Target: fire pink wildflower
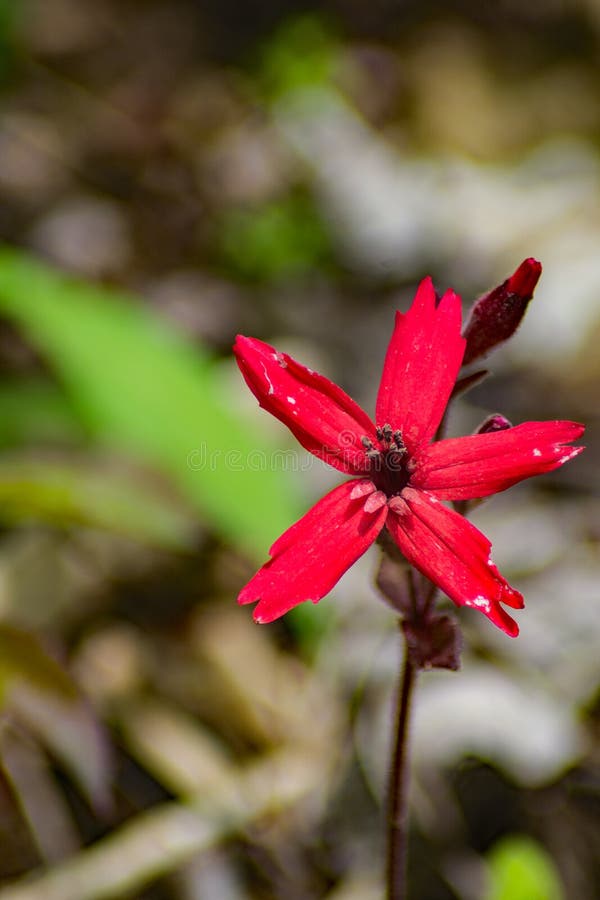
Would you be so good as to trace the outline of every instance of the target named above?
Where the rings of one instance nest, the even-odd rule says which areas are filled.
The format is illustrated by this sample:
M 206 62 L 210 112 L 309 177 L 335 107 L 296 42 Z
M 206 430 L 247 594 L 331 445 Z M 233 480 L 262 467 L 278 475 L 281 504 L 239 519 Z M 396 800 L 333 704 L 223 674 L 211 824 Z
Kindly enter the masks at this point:
M 258 602 L 253 615 L 257 623 L 271 622 L 305 600 L 319 601 L 386 528 L 405 558 L 458 605 L 478 609 L 509 636 L 517 636 L 519 627 L 503 607 L 523 608 L 523 596 L 508 584 L 491 560 L 491 544 L 481 532 L 443 502 L 483 498 L 503 490 L 525 478 L 552 470 L 578 455 L 584 447 L 565 446 L 582 435 L 585 427 L 572 421 L 538 421 L 432 442 L 453 390 L 466 347 L 461 332 L 460 296 L 448 290 L 438 304 L 430 277 L 423 280 L 407 314 L 397 313 L 376 402 L 375 423 L 341 388 L 260 340 L 238 335 L 234 349 L 241 372 L 260 405 L 286 424 L 304 448 L 351 478 L 329 492 L 271 546 L 270 559 L 240 592 L 240 604 Z

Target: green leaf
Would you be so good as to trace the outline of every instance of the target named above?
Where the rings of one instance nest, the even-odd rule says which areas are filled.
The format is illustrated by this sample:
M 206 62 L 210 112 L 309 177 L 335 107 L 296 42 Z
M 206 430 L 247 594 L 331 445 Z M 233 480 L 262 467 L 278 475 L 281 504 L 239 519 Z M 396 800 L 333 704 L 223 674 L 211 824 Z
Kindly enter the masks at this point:
M 538 843 L 526 836 L 512 835 L 498 842 L 488 855 L 489 867 L 489 889 L 483 900 L 565 900 L 558 873 L 550 856 Z
M 141 474 L 115 468 L 93 458 L 52 460 L 20 457 L 0 457 L 0 520 L 10 524 L 26 522 L 43 522 L 63 527 L 82 525 L 102 529 L 165 548 L 182 550 L 193 546 L 195 527 L 194 518 L 165 491 L 159 491 L 149 479 L 142 478 Z
M 107 808 L 110 767 L 106 742 L 99 725 L 68 674 L 51 658 L 33 635 L 6 624 L 0 624 L 0 708 L 8 709 L 30 728 L 52 753 L 61 760 L 94 805 Z
M 28 381 L 17 380 L 0 384 L 0 445 L 9 445 L 58 441 L 64 442 L 82 439 L 82 429 L 73 410 L 64 395 L 56 386 L 44 381 L 32 379 Z
M 237 209 L 228 211 L 221 220 L 219 238 L 223 255 L 227 265 L 243 277 L 263 281 L 275 280 L 284 277 L 296 277 L 326 266 L 331 258 L 330 246 L 326 231 L 310 198 L 298 195 L 267 203 L 257 208 Z
M 7 248 L 0 250 L 0 312 L 18 324 L 55 369 L 88 432 L 103 444 L 124 451 L 168 474 L 191 503 L 218 532 L 261 558 L 269 544 L 296 518 L 299 510 L 285 475 L 270 463 L 273 447 L 223 402 L 214 363 L 136 301 L 64 276 L 18 252 Z

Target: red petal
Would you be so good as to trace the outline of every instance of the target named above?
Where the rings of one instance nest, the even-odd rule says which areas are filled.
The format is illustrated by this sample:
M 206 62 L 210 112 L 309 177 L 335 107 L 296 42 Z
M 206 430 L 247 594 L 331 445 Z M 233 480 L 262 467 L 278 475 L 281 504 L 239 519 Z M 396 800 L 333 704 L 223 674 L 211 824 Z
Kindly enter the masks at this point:
M 579 454 L 585 448 L 565 446 L 570 442 L 579 438 L 584 433 L 584 426 L 571 421 L 548 421 L 544 422 L 529 422 L 504 430 L 439 441 L 423 449 L 416 462 L 416 467 L 411 477 L 411 486 L 426 489 L 441 499 L 465 500 L 487 496 L 505 489 L 523 479 L 556 469 Z
M 277 352 L 273 347 L 257 339 L 238 336 L 234 348 L 238 365 L 244 378 L 262 407 L 288 426 L 301 445 L 318 457 L 344 473 L 361 474 L 367 471 L 367 461 L 361 438 L 367 435 L 375 444 L 377 440 L 374 426 L 367 414 L 339 387 L 324 377 L 301 365 L 286 354 Z
M 364 506 L 365 513 L 372 513 L 376 511 L 387 504 L 387 497 L 385 493 L 381 491 L 376 491 L 368 496 Z
M 365 496 L 350 499 L 357 482 L 349 480 L 326 495 L 276 541 L 270 551 L 271 558 L 241 591 L 237 601 L 242 604 L 259 601 L 254 613 L 255 621 L 262 623 L 271 622 L 308 599 L 315 603 L 331 590 L 343 574 L 368 548 L 376 539 L 384 524 L 388 509 L 384 505 L 372 514 L 365 513 Z
M 510 636 L 518 635 L 518 626 L 502 607 L 502 603 L 517 609 L 523 607 L 523 597 L 507 583 L 490 559 L 491 544 L 485 536 L 463 517 L 446 507 L 427 492 L 406 488 L 400 497 L 404 502 L 404 514 L 398 514 L 391 506 L 387 521 L 387 527 L 407 560 L 439 587 L 457 604 L 479 609 L 496 625 Z
M 454 385 L 463 357 L 465 342 L 461 336 L 461 310 L 460 299 L 452 290 L 446 293 L 437 307 L 434 289 L 430 278 L 426 278 L 421 283 L 411 307 L 405 315 L 397 312 L 395 329 L 387 351 L 376 407 L 376 423 L 381 426 L 388 423 L 395 429 L 401 429 L 403 441 L 411 454 L 430 440 L 439 425 Z

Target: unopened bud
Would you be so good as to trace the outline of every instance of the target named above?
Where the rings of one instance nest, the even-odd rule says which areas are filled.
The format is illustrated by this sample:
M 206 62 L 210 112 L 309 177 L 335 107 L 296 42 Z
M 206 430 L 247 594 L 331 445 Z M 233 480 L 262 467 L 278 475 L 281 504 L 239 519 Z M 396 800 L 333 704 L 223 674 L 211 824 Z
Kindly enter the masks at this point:
M 505 430 L 512 427 L 512 423 L 501 414 L 493 414 L 486 418 L 481 424 L 476 431 L 475 434 L 485 434 Z
M 494 347 L 510 338 L 518 327 L 524 315 L 542 271 L 542 265 L 534 258 L 526 258 L 511 277 L 475 302 L 464 330 L 463 335 L 467 342 L 463 365 L 488 354 Z

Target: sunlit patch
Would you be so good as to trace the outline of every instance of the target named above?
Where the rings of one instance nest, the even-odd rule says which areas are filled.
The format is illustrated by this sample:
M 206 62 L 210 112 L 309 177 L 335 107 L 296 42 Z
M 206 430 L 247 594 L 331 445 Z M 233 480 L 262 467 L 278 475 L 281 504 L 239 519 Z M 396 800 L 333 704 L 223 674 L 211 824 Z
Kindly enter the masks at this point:
M 481 595 L 479 595 L 474 598 L 465 601 L 465 605 L 471 607 L 476 608 L 488 613 L 490 612 L 491 606 L 489 599 Z
M 265 363 L 261 362 L 262 367 L 265 379 L 268 385 L 268 395 L 274 395 L 274 387 L 269 377 Z

